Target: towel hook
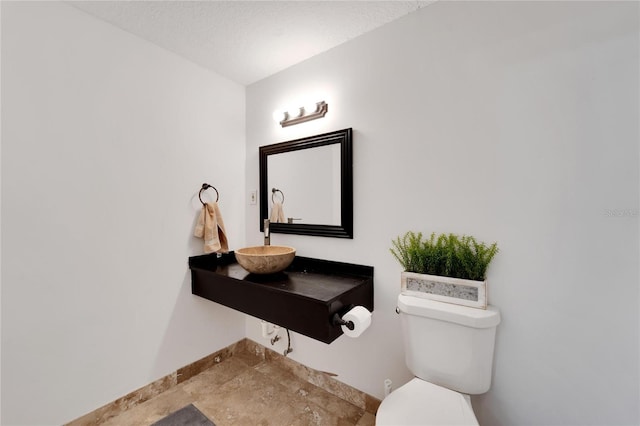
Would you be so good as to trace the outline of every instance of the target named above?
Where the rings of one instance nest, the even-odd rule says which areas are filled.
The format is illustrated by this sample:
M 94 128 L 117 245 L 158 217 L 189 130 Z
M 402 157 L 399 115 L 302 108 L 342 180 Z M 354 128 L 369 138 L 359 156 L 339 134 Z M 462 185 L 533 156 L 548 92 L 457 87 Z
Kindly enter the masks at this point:
M 272 188 L 272 202 L 275 202 L 274 197 L 276 192 L 280 192 L 282 199 L 281 203 L 284 204 L 284 195 L 282 191 L 276 188 Z
M 201 202 L 204 206 L 206 203 L 202 200 L 201 196 L 202 192 L 209 188 L 213 188 L 216 193 L 216 203 L 219 199 L 219 193 L 217 189 L 213 186 L 206 183 L 203 183 L 198 195 Z

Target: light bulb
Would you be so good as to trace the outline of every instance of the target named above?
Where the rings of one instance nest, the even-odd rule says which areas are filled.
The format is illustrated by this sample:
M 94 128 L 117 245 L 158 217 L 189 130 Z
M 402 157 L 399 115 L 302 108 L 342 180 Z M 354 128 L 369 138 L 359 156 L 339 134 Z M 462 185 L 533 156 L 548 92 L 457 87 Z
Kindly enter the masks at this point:
M 306 115 L 315 113 L 318 109 L 318 103 L 309 103 L 304 106 L 304 111 Z
M 286 119 L 286 112 L 281 110 L 277 110 L 273 112 L 273 118 L 278 124 Z
M 287 112 L 288 119 L 294 119 L 299 117 L 303 114 L 303 110 L 301 107 L 297 107 L 295 108 L 289 109 Z

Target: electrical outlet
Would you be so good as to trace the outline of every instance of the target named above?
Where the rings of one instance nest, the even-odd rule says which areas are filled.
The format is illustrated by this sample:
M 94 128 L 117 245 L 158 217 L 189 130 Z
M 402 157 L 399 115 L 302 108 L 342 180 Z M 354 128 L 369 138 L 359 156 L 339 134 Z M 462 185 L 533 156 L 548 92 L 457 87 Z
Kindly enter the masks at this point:
M 389 379 L 385 379 L 383 383 L 384 389 L 384 395 L 385 397 L 389 395 L 392 391 L 392 381 Z
M 256 205 L 257 203 L 257 190 L 252 190 L 254 191 L 250 191 L 249 196 L 249 204 L 252 205 Z

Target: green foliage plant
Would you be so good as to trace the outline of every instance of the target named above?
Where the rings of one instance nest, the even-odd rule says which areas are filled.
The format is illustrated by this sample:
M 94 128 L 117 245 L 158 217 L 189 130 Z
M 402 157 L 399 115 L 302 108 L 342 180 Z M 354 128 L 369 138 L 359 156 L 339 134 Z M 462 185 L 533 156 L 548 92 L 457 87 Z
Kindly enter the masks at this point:
M 477 241 L 473 236 L 458 236 L 454 234 L 443 234 L 437 235 L 433 232 L 428 239 L 424 239 L 421 232 L 416 233 L 409 231 L 405 235 L 397 237 L 392 243 L 391 253 L 396 258 L 406 271 L 425 274 L 481 281 L 486 280 L 486 271 L 491 261 L 498 251 L 497 242 L 490 245 Z

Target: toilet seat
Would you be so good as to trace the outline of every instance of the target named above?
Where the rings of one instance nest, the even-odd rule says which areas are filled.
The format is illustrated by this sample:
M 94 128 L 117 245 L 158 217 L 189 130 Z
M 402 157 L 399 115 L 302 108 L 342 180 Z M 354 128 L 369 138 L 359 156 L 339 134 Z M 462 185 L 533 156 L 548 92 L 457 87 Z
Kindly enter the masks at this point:
M 406 384 L 395 390 L 383 400 L 376 414 L 376 425 L 383 426 L 394 426 L 417 425 L 423 426 L 432 425 L 442 426 L 455 425 L 478 425 L 477 421 L 468 396 L 425 381 L 418 378 L 414 378 Z

